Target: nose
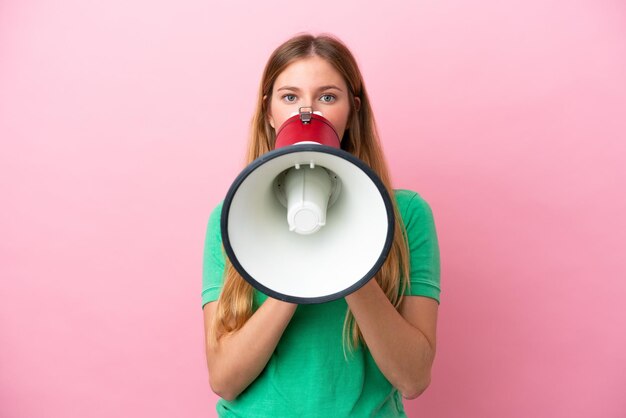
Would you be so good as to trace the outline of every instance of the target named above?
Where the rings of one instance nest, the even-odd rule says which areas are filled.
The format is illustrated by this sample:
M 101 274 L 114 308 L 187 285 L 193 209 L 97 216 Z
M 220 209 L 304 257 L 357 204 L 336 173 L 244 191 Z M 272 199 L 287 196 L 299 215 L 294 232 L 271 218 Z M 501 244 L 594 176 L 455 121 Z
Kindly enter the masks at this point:
M 315 100 L 309 100 L 304 103 L 311 103 L 310 105 L 306 105 L 299 108 L 302 110 L 309 111 L 312 113 L 317 113 L 322 114 L 322 112 L 320 108 L 318 102 L 317 104 Z
M 297 114 L 307 113 L 315 113 L 320 115 L 323 116 L 323 115 L 322 111 L 318 109 L 318 106 L 312 105 L 304 105 L 298 107 L 298 111 L 297 112 L 293 112 L 292 111 L 291 116 L 293 116 Z
M 307 91 L 303 97 L 303 102 L 302 100 L 303 105 L 300 107 L 310 108 L 311 112 L 320 111 L 319 107 L 319 103 L 315 99 L 314 95 L 316 94 L 314 93 L 308 93 Z
M 312 103 L 309 107 L 309 108 L 311 111 L 312 112 L 319 111 L 317 104 L 313 103 L 315 102 L 310 102 Z

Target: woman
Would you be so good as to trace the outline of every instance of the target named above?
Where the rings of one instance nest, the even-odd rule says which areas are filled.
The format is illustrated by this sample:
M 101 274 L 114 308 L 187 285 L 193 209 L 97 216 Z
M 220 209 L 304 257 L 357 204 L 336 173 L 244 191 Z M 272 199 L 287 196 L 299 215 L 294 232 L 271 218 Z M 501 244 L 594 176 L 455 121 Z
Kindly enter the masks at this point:
M 433 218 L 429 205 L 415 192 L 392 189 L 376 131 L 370 103 L 355 58 L 341 42 L 330 36 L 301 35 L 290 39 L 275 50 L 267 63 L 261 83 L 248 151 L 248 163 L 272 149 L 276 131 L 287 118 L 303 106 L 310 106 L 330 121 L 341 139 L 341 147 L 365 162 L 378 174 L 395 202 L 396 223 L 394 241 L 388 258 L 375 278 L 358 290 L 342 299 L 315 305 L 296 305 L 268 297 L 252 288 L 235 270 L 223 253 L 219 226 L 221 203 L 210 215 L 205 244 L 202 299 L 206 337 L 206 351 L 211 387 L 221 398 L 216 406 L 220 416 L 267 417 L 404 417 L 402 398 L 414 399 L 429 386 L 436 347 L 436 327 L 439 298 L 439 250 Z

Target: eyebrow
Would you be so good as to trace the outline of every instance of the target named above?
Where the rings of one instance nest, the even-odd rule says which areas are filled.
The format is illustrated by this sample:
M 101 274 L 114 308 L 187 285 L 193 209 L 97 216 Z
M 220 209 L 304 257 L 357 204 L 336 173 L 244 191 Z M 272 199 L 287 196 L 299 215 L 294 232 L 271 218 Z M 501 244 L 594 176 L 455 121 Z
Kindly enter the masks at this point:
M 319 88 L 318 87 L 318 91 L 323 91 L 333 89 L 335 89 L 339 91 L 343 91 L 342 89 L 334 85 L 326 85 Z M 301 90 L 297 87 L 293 86 L 284 86 L 279 88 L 278 87 L 277 91 L 286 90 L 291 90 L 297 92 Z

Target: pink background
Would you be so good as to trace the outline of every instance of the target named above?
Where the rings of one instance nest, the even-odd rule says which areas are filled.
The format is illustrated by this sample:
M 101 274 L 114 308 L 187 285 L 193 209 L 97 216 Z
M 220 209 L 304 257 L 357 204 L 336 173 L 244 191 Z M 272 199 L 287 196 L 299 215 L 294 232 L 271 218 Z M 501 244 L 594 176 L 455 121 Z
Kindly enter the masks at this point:
M 200 295 L 202 251 L 207 216 L 242 167 L 244 146 L 262 67 L 273 48 L 299 31 L 332 32 L 342 38 L 356 54 L 369 89 L 396 187 L 416 189 L 433 206 L 442 256 L 442 300 L 438 336 L 439 346 L 432 385 L 419 399 L 405 402 L 409 417 L 626 417 L 626 312 L 623 301 L 626 290 L 626 168 L 626 7 L 622 1 L 435 1 L 365 4 L 359 1 L 278 2 L 132 1 L 87 2 L 78 0 L 28 2 L 4 0 L 0 5 L 0 196 L 0 415 L 4 418 L 49 417 L 212 417 L 217 398 L 210 391 L 205 363 Z

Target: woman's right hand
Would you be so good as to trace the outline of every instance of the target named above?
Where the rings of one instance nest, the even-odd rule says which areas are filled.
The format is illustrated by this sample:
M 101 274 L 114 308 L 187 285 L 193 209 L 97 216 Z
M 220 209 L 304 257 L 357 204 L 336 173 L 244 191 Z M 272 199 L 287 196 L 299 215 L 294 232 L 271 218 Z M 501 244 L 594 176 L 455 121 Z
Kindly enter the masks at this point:
M 233 333 L 220 338 L 216 346 L 209 343 L 208 330 L 217 307 L 217 301 L 208 303 L 203 307 L 204 319 L 206 356 L 209 374 L 210 386 L 217 395 L 227 400 L 233 400 L 258 377 L 268 362 L 289 322 L 294 314 L 298 305 L 282 301 L 269 297 L 240 329 Z

